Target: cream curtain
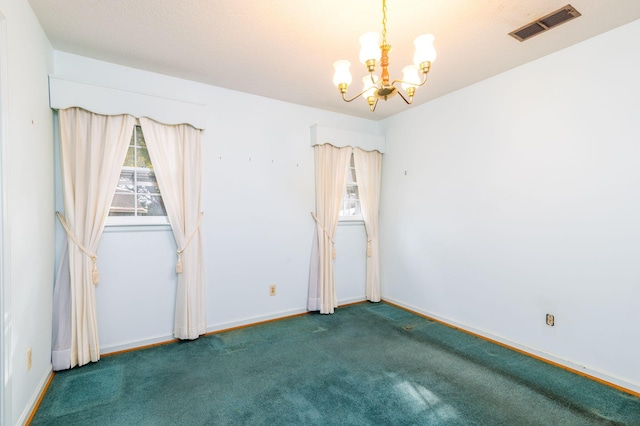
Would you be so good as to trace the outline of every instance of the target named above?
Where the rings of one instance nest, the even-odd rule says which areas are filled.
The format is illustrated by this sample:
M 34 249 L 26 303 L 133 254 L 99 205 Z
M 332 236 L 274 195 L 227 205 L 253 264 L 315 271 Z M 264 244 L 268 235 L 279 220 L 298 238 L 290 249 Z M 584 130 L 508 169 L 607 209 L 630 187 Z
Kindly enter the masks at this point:
M 328 144 L 314 146 L 315 164 L 316 202 L 316 213 L 311 213 L 316 222 L 316 229 L 312 246 L 308 302 L 307 306 L 310 311 L 319 311 L 323 314 L 333 313 L 338 304 L 335 285 L 333 260 L 335 256 L 335 251 L 333 238 L 338 224 L 340 207 L 345 191 L 348 166 L 352 148 L 338 148 Z
M 178 275 L 174 327 L 174 337 L 181 339 L 196 339 L 206 331 L 204 284 L 204 271 L 201 230 L 201 154 L 200 131 L 187 124 L 173 125 L 165 125 L 143 117 L 139 119 L 162 196 L 178 248 L 177 255 L 176 271 Z
M 52 358 L 55 370 L 66 369 L 96 361 L 100 359 L 95 297 L 95 286 L 99 280 L 96 253 L 125 157 L 135 121 L 134 117 L 128 115 L 108 116 L 95 114 L 79 108 L 70 108 L 59 111 L 60 142 L 65 215 L 58 215 L 67 233 L 67 255 L 61 260 L 61 268 L 69 268 L 59 272 L 54 293 L 53 342 Z
M 379 151 L 365 151 L 359 148 L 354 148 L 354 159 L 361 207 L 367 235 L 366 283 L 366 299 L 373 302 L 379 302 L 381 298 L 380 281 L 380 256 L 378 232 L 378 218 L 380 194 L 382 155 Z

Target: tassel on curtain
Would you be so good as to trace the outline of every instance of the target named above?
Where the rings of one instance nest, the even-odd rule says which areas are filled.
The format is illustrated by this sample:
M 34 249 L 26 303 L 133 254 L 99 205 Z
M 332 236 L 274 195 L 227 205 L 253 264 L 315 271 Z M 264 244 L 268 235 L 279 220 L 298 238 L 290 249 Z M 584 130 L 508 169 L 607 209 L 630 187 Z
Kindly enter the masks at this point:
M 198 222 L 195 229 L 191 232 L 184 246 L 177 250 L 177 256 L 178 258 L 176 264 L 176 273 L 180 275 L 183 271 L 182 254 L 193 238 L 200 227 L 203 214 L 201 211 L 198 220 Z
M 332 250 L 331 251 L 332 255 L 331 258 L 336 260 L 337 256 L 337 252 L 335 246 L 335 242 L 332 235 L 327 232 L 327 231 L 319 220 L 314 212 L 311 212 L 311 215 L 316 223 L 322 230 L 325 236 L 329 238 L 331 242 L 331 246 Z
M 55 212 L 62 225 L 66 233 L 68 238 L 85 254 L 91 259 L 92 263 L 92 268 L 91 272 L 92 282 L 94 285 L 98 284 L 100 280 L 99 271 L 97 265 L 97 255 L 88 251 L 78 240 L 76 236 L 72 233 L 68 226 L 64 217 L 60 212 Z

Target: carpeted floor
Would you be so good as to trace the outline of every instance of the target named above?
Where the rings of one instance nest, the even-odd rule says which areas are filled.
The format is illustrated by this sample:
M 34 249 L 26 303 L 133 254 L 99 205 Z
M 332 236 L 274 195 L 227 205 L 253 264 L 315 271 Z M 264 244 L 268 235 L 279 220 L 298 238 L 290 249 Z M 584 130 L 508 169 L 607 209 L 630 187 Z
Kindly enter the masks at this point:
M 104 358 L 98 363 L 56 374 L 33 420 L 32 425 L 601 425 L 609 424 L 640 425 L 640 399 L 502 347 L 382 303 L 376 304 L 365 303 L 337 309 L 334 315 L 312 314 L 204 337 L 194 341 L 177 343 Z

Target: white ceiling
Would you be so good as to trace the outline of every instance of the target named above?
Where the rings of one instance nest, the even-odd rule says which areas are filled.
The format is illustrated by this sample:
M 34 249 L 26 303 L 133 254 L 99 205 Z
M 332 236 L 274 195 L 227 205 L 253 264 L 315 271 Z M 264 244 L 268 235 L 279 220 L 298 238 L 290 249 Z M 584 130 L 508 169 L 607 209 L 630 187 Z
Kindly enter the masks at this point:
M 28 0 L 55 49 L 115 63 L 299 104 L 377 120 L 396 114 L 408 108 L 398 96 L 380 104 L 372 114 L 363 99 L 345 104 L 332 82 L 333 61 L 346 58 L 352 62 L 353 83 L 348 94 L 356 94 L 365 68 L 358 61 L 359 35 L 367 31 L 381 32 L 381 0 Z M 434 33 L 438 56 L 432 67 L 427 84 L 417 90 L 414 105 L 425 102 L 640 18 L 640 0 L 569 0 L 582 16 L 524 42 L 515 41 L 508 33 L 567 4 L 566 0 L 388 0 L 388 41 L 393 47 L 390 57 L 391 79 L 399 78 L 401 68 L 412 62 L 414 37 L 424 33 Z M 599 60 L 595 51 L 593 61 Z

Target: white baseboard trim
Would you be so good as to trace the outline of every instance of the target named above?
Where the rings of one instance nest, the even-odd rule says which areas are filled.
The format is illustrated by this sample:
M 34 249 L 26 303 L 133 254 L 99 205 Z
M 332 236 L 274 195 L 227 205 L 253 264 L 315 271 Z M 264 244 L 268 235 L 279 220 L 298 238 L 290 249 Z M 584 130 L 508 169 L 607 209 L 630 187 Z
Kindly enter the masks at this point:
M 206 326 L 206 333 L 218 332 L 238 327 L 247 326 L 267 321 L 284 318 L 290 316 L 306 313 L 308 311 L 303 308 L 289 310 L 276 312 L 271 314 L 252 317 Z M 145 339 L 130 341 L 101 347 L 101 355 L 106 355 L 118 352 L 142 348 L 153 345 L 175 341 L 173 334 L 167 334 Z
M 419 314 L 437 320 L 446 324 L 470 333 L 478 335 L 487 339 L 495 341 L 528 354 L 562 366 L 575 372 L 580 373 L 632 392 L 636 394 L 640 393 L 640 384 L 596 368 L 573 361 L 565 359 L 561 357 L 527 345 L 501 337 L 492 333 L 439 315 L 434 313 L 423 310 L 408 303 L 385 297 L 383 300 Z
M 368 301 L 365 299 L 367 298 L 358 297 L 354 297 L 356 298 L 352 298 L 341 300 L 339 300 L 339 304 L 338 307 L 346 305 L 359 303 Z
M 101 356 L 107 355 L 123 351 L 138 349 L 141 349 L 147 346 L 155 345 L 173 341 L 175 339 L 172 334 L 168 334 L 146 339 L 129 341 L 117 344 L 110 345 L 101 347 L 100 352 Z
M 24 425 L 34 412 L 36 405 L 41 397 L 50 378 L 53 373 L 52 365 L 49 366 L 45 373 L 41 378 L 35 390 L 35 391 L 17 422 L 16 425 Z
M 255 316 L 233 321 L 230 321 L 207 326 L 206 333 L 214 333 L 238 327 L 249 326 L 261 323 L 267 321 L 282 319 L 291 316 L 303 314 L 308 312 L 306 308 L 298 308 L 294 309 L 276 312 L 271 314 Z M 153 345 L 174 341 L 175 339 L 172 334 L 168 334 L 150 338 L 109 345 L 101 347 L 100 351 L 101 355 L 107 355 L 123 351 L 138 349 Z M 359 296 L 355 298 L 350 298 L 339 301 L 339 306 L 362 302 L 367 300 Z
M 248 326 L 261 323 L 267 321 L 282 319 L 291 316 L 303 314 L 309 312 L 304 308 L 298 308 L 289 310 L 276 312 L 271 314 L 255 316 L 233 321 L 226 322 L 213 325 L 207 327 L 207 333 L 219 332 L 238 327 Z

